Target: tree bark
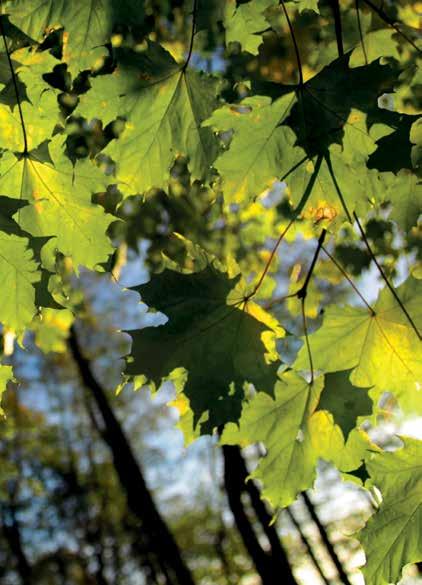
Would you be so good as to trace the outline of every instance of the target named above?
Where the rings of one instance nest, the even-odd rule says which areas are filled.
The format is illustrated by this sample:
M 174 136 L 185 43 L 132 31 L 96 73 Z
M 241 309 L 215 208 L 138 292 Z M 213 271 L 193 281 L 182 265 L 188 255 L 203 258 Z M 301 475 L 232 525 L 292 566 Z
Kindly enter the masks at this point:
M 258 488 L 252 481 L 246 482 L 248 472 L 239 447 L 223 445 L 224 467 L 224 481 L 231 510 L 244 544 L 264 585 L 297 585 L 284 550 L 281 545 L 280 541 L 274 526 L 270 526 L 271 517 L 261 499 Z M 248 493 L 252 506 L 270 545 L 270 551 L 264 550 L 260 543 L 257 535 L 243 505 L 242 498 L 242 493 Z
M 141 468 L 133 452 L 130 444 L 122 428 L 109 403 L 105 392 L 92 374 L 89 362 L 83 355 L 78 342 L 76 332 L 72 326 L 69 339 L 69 346 L 83 383 L 90 391 L 102 418 L 104 426 L 102 433 L 104 439 L 111 451 L 115 469 L 126 495 L 128 506 L 134 516 L 138 518 L 149 535 L 154 552 L 168 574 L 168 583 L 180 585 L 194 585 L 194 580 L 168 527 L 158 510 L 146 484 Z

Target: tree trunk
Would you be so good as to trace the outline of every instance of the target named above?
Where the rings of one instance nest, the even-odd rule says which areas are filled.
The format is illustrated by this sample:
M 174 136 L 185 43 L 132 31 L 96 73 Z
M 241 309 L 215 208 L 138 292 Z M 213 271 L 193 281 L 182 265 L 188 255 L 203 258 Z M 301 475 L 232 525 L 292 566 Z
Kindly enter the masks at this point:
M 138 518 L 149 535 L 151 546 L 163 566 L 164 572 L 168 572 L 168 584 L 194 585 L 194 580 L 168 527 L 160 514 L 148 489 L 140 466 L 136 459 L 129 442 L 109 403 L 105 392 L 92 374 L 89 362 L 82 354 L 74 328 L 71 328 L 69 340 L 69 345 L 84 385 L 89 389 L 101 415 L 104 426 L 102 434 L 111 451 L 115 468 L 123 489 L 125 490 L 128 506 L 134 516 Z
M 224 467 L 224 481 L 231 510 L 244 544 L 264 585 L 297 585 L 284 550 L 282 547 L 274 526 L 270 526 L 271 517 L 261 499 L 258 488 L 252 481 L 246 482 L 248 474 L 245 462 L 238 446 L 223 445 Z M 247 514 L 242 501 L 242 493 L 248 493 L 252 506 L 270 545 L 270 551 L 265 551 L 262 547 L 252 524 Z
M 32 576 L 31 566 L 26 556 L 21 537 L 21 532 L 14 505 L 13 504 L 2 510 L 2 517 L 3 531 L 5 538 L 16 561 L 16 570 L 20 578 L 23 585 L 31 585 L 32 581 L 31 574 Z

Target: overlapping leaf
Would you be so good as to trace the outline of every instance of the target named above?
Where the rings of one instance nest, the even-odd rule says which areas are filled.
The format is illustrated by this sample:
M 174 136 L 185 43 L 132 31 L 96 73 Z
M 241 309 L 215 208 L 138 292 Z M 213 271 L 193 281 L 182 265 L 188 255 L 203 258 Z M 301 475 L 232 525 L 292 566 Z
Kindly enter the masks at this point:
M 167 324 L 132 332 L 132 360 L 127 367 L 128 373 L 134 375 L 142 374 L 157 384 L 177 368 L 185 368 L 187 375 L 184 391 L 194 415 L 195 426 L 200 419 L 201 432 L 207 432 L 229 421 L 237 421 L 240 415 L 244 382 L 248 381 L 264 392 L 272 393 L 279 363 L 273 340 L 284 333 L 276 321 L 251 301 L 245 303 L 241 300 L 244 295 L 239 277 L 232 278 L 210 265 L 199 273 L 183 274 L 168 269 L 152 278 L 150 282 L 137 288 L 144 302 L 168 316 Z
M 105 43 L 109 41 L 114 25 L 125 23 L 135 24 L 141 22 L 143 18 L 143 0 L 74 0 L 70 2 L 66 0 L 38 0 L 31 2 L 24 0 L 5 0 L 2 4 L 2 14 L 9 14 L 11 22 L 31 38 L 38 42 L 42 41 L 47 32 L 55 28 L 65 27 L 66 35 L 64 58 L 70 65 L 71 70 L 76 73 L 81 70 L 90 68 L 98 57 L 106 54 Z
M 363 570 L 366 585 L 386 585 L 400 580 L 402 567 L 409 563 L 415 563 L 422 560 L 422 442 L 408 437 L 402 437 L 404 447 L 394 452 L 373 453 L 366 463 L 372 483 L 381 490 L 383 498 L 380 508 L 370 519 L 358 536 L 364 548 L 367 562 Z
M 275 4 L 274 0 L 251 0 L 238 6 L 235 0 L 229 0 L 226 4 L 224 23 L 226 34 L 226 44 L 233 42 L 239 43 L 243 50 L 253 54 L 257 54 L 259 47 L 263 42 L 262 33 L 269 28 L 269 24 L 265 17 L 265 12 L 270 6 Z
M 335 422 L 341 429 L 346 439 L 354 427 L 355 429 L 359 416 L 369 416 L 372 412 L 373 405 L 368 395 L 367 389 L 357 388 L 352 385 L 349 380 L 350 371 L 342 371 L 325 374 L 324 387 L 319 405 L 319 410 L 327 410 L 332 414 Z
M 318 378 L 312 385 L 292 371 L 284 373 L 276 385 L 274 398 L 260 392 L 244 405 L 238 427 L 232 424 L 227 427 L 222 437 L 222 443 L 246 445 L 261 442 L 267 452 L 251 476 L 263 482 L 263 496 L 276 508 L 289 505 L 300 492 L 311 487 L 315 478 L 315 468 L 319 457 L 332 461 L 345 471 L 353 470 L 360 466 L 365 449 L 369 444 L 367 440 L 357 432 L 352 433 L 347 444 L 339 427 L 334 423 L 332 415 L 324 410 L 316 411 L 324 383 L 323 378 Z
M 20 93 L 15 99 L 11 107 L 6 103 L 0 103 L 0 144 L 2 148 L 7 148 L 16 152 L 23 152 L 24 146 L 22 123 L 18 110 L 17 101 L 20 102 L 23 115 L 28 149 L 32 150 L 36 148 L 44 141 L 50 138 L 59 119 L 59 110 L 57 102 L 57 92 L 47 85 L 41 76 L 49 71 L 59 62 L 46 52 L 38 52 L 25 48 L 14 53 L 15 72 L 18 76 Z M 11 90 L 15 93 L 13 84 Z M 11 79 L 10 68 L 8 73 Z
M 227 105 L 215 112 L 204 124 L 220 131 L 234 131 L 229 150 L 220 155 L 216 161 L 215 166 L 222 178 L 225 199 L 227 203 L 249 201 L 257 196 L 275 180 L 287 173 L 294 165 L 304 158 L 305 154 L 301 148 L 295 147 L 296 136 L 291 128 L 283 125 L 297 99 L 292 92 L 273 102 L 266 96 L 253 96 L 242 101 L 240 105 Z
M 106 261 L 112 250 L 111 244 L 105 233 L 112 219 L 111 215 L 106 215 L 101 207 L 91 202 L 92 194 L 104 189 L 105 179 L 101 172 L 89 160 L 79 161 L 74 167 L 63 151 L 63 139 L 57 135 L 48 145 L 46 143 L 26 156 L 14 154 L 10 152 L 6 152 L 0 160 L 0 193 L 30 203 L 18 211 L 14 217 L 21 228 L 30 234 L 37 237 L 54 238 L 53 248 L 72 258 L 76 269 L 80 265 L 94 268 L 98 263 Z
M 322 327 L 309 337 L 313 360 L 315 369 L 327 372 L 336 372 L 353 368 L 350 378 L 352 384 L 359 387 L 376 386 L 369 393 L 377 400 L 383 391 L 392 391 L 398 399 L 400 406 L 407 411 L 422 413 L 422 400 L 421 389 L 422 375 L 421 342 L 399 305 L 389 290 L 385 288 L 381 292 L 374 308 L 374 316 L 366 309 L 347 306 L 343 307 L 327 307 Z M 422 316 L 420 300 L 421 282 L 410 278 L 397 289 L 397 293 L 409 312 L 416 326 L 420 328 L 422 324 Z M 309 363 L 306 348 L 302 347 L 294 366 L 299 369 L 309 369 Z
M 202 122 L 210 115 L 215 106 L 218 83 L 216 79 L 179 66 L 166 51 L 150 43 L 148 50 L 143 55 L 127 56 L 112 76 L 95 78 L 86 101 L 82 100 L 79 112 L 88 118 L 97 117 L 107 123 L 119 115 L 127 120 L 123 133 L 119 139 L 111 142 L 105 151 L 117 162 L 117 180 L 122 191 L 129 194 L 142 193 L 153 187 L 167 188 L 171 167 L 178 155 L 188 156 L 188 165 L 193 179 L 205 179 L 209 174 L 216 152 L 216 140 L 210 129 L 201 127 Z

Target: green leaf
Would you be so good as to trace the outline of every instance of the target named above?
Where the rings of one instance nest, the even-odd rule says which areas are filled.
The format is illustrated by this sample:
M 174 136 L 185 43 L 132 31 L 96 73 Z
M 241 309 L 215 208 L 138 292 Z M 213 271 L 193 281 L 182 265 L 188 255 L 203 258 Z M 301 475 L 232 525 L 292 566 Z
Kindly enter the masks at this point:
M 275 4 L 274 0 L 251 0 L 247 3 L 243 3 L 236 7 L 236 0 L 229 0 L 226 5 L 224 21 L 224 25 L 226 32 L 226 44 L 233 42 L 239 43 L 244 51 L 256 55 L 260 46 L 263 41 L 261 33 L 269 28 L 269 24 L 265 17 L 264 13 L 267 8 Z
M 139 24 L 143 18 L 143 0 L 74 0 L 70 2 L 66 0 L 36 0 L 32 2 L 25 0 L 5 0 L 2 4 L 2 14 L 9 14 L 10 21 L 34 40 L 39 42 L 43 40 L 45 34 L 51 29 L 64 27 L 65 31 L 64 54 L 64 60 L 70 64 L 70 70 L 75 73 L 91 67 L 99 57 L 106 55 L 105 43 L 109 41 L 113 29 L 116 24 Z
M 319 404 L 318 410 L 327 410 L 332 414 L 335 422 L 341 429 L 345 438 L 347 438 L 351 430 L 356 427 L 358 417 L 372 414 L 373 403 L 368 396 L 367 389 L 357 388 L 350 383 L 349 379 L 350 371 L 341 371 L 326 374 L 325 379 L 324 387 Z
M 112 141 L 105 150 L 117 163 L 117 180 L 122 191 L 129 194 L 142 193 L 152 188 L 167 188 L 171 167 L 178 155 L 188 156 L 188 166 L 192 179 L 204 180 L 209 174 L 216 152 L 216 140 L 210 129 L 201 127 L 202 122 L 210 115 L 215 106 L 218 84 L 216 79 L 188 69 L 180 68 L 167 52 L 150 44 L 147 52 L 117 69 L 112 76 L 98 77 L 92 81 L 93 87 L 85 104 L 82 97 L 80 112 L 83 116 L 101 118 L 106 123 L 119 115 L 127 119 L 124 131 L 118 140 Z M 147 64 L 149 58 L 158 66 L 160 75 L 152 74 Z
M 319 378 L 313 385 L 308 384 L 305 380 L 293 372 L 287 372 L 277 381 L 273 398 L 263 393 L 259 393 L 244 405 L 238 429 L 234 424 L 228 426 L 221 439 L 223 443 L 246 445 L 262 441 L 267 453 L 260 461 L 258 466 L 251 476 L 262 481 L 263 485 L 262 496 L 270 502 L 275 508 L 287 506 L 294 501 L 298 493 L 312 486 L 315 476 L 315 470 L 318 454 L 313 445 L 309 425 L 310 418 L 317 406 L 323 385 L 323 379 Z
M 290 93 L 273 102 L 266 96 L 253 96 L 242 101 L 240 105 L 228 105 L 215 111 L 211 117 L 203 124 L 219 131 L 233 130 L 234 134 L 229 149 L 218 157 L 215 166 L 222 178 L 224 196 L 226 202 L 248 203 L 288 171 L 306 155 L 301 148 L 295 147 L 296 137 L 291 128 L 282 125 L 288 116 L 296 100 L 294 93 Z
M 210 265 L 200 272 L 191 274 L 178 273 L 167 269 L 152 278 L 150 282 L 137 288 L 144 302 L 165 314 L 169 318 L 166 324 L 137 331 L 130 332 L 133 340 L 132 353 L 133 361 L 128 363 L 127 370 L 130 375 L 143 374 L 156 384 L 177 369 L 184 368 L 188 371 L 184 391 L 194 415 L 194 425 L 200 424 L 201 433 L 210 432 L 216 427 L 239 418 L 244 391 L 243 386 L 246 380 L 265 392 L 272 393 L 279 362 L 275 347 L 275 337 L 284 334 L 276 321 L 252 301 L 244 302 L 245 291 L 239 277 L 230 278 L 227 274 Z
M 335 220 L 339 223 L 345 219 L 351 219 L 352 212 L 365 213 L 370 210 L 373 201 L 384 201 L 385 181 L 394 179 L 393 175 L 382 178 L 376 170 L 367 168 L 368 157 L 377 149 L 377 141 L 382 137 L 392 133 L 395 128 L 387 124 L 383 112 L 377 105 L 378 97 L 394 85 L 391 69 L 378 63 L 354 69 L 348 67 L 349 54 L 332 63 L 306 83 L 303 91 L 297 93 L 297 101 L 286 123 L 294 129 L 298 138 L 297 144 L 305 150 L 309 160 L 292 168 L 286 179 L 291 199 L 310 218 L 319 224 L 322 219 Z
M 21 228 L 33 236 L 40 237 L 55 238 L 52 246 L 65 255 L 72 257 L 76 269 L 81 265 L 93 268 L 98 264 L 105 261 L 113 250 L 105 233 L 113 217 L 105 214 L 103 208 L 91 202 L 92 193 L 104 190 L 105 178 L 99 170 L 88 160 L 78 161 L 74 167 L 64 154 L 62 137 L 56 136 L 49 144 L 31 152 L 26 156 L 16 155 L 10 152 L 5 153 L 0 161 L 0 193 L 22 200 L 27 200 L 30 204 L 18 210 L 14 217 Z
M 363 37 L 360 44 L 352 51 L 349 62 L 349 66 L 353 68 L 364 66 L 382 57 L 393 57 L 398 60 L 400 59 L 400 55 L 398 51 L 397 41 L 391 37 L 397 34 L 395 30 L 389 29 L 380 29 L 375 31 L 371 31 L 365 35 Z
M 390 391 L 394 393 L 403 409 L 413 413 L 422 413 L 422 399 L 420 389 L 422 377 L 421 342 L 395 299 L 388 288 L 383 288 L 374 307 L 375 316 L 365 309 L 347 306 L 341 307 L 334 306 L 326 309 L 323 324 L 317 331 L 309 336 L 309 340 L 315 369 L 327 372 L 336 372 L 348 369 L 353 369 L 349 379 L 352 384 L 359 387 L 374 386 L 369 395 L 374 399 L 378 399 L 383 391 Z M 420 299 L 422 282 L 410 278 L 397 289 L 397 293 L 418 328 L 422 327 L 422 313 Z M 295 368 L 301 370 L 309 369 L 308 354 L 304 345 L 295 363 Z
M 42 78 L 42 75 L 50 71 L 59 62 L 46 52 L 38 52 L 25 48 L 15 52 L 13 57 L 18 60 L 15 64 L 15 71 L 18 76 L 19 82 L 24 84 L 25 91 L 23 96 L 20 96 L 28 146 L 28 150 L 32 150 L 51 137 L 53 130 L 59 119 L 59 110 L 57 102 L 57 91 L 48 86 Z M 0 102 L 0 142 L 2 146 L 17 152 L 23 152 L 24 148 L 22 125 L 17 105 L 10 106 Z
M 307 10 L 315 11 L 313 12 L 319 13 L 318 5 L 319 1 L 320 0 L 293 0 L 294 3 L 298 9 L 299 13 L 300 13 Z
M 262 496 L 268 500 L 275 508 L 287 506 L 294 501 L 298 493 L 312 486 L 315 476 L 315 468 L 319 458 L 332 462 L 342 471 L 349 472 L 360 467 L 365 451 L 371 444 L 366 434 L 355 429 L 350 434 L 346 444 L 340 426 L 335 424 L 332 414 L 324 410 L 316 410 L 324 384 L 323 377 L 318 377 L 312 385 L 291 370 L 283 374 L 275 387 L 274 398 L 260 392 L 244 405 L 238 427 L 234 424 L 227 425 L 221 440 L 223 444 L 239 444 L 244 446 L 261 441 L 267 452 L 251 476 L 261 481 L 263 485 Z
M 385 189 L 385 199 L 392 204 L 391 212 L 389 217 L 398 223 L 400 228 L 407 233 L 416 225 L 422 211 L 422 193 L 421 184 L 416 175 L 406 169 L 402 169 L 390 182 Z
M 34 259 L 33 252 L 29 247 L 29 240 L 26 238 L 0 232 L 0 279 L 5 290 L 0 307 L 0 321 L 4 326 L 20 335 L 31 321 L 36 311 L 35 302 L 35 291 L 34 284 L 40 280 L 40 274 L 37 263 Z
M 366 585 L 386 585 L 400 581 L 402 567 L 409 563 L 415 563 L 422 560 L 422 441 L 408 437 L 401 437 L 404 447 L 394 452 L 373 453 L 365 464 L 371 477 L 371 482 L 381 490 L 383 500 L 378 510 L 369 520 L 366 526 L 358 535 L 366 554 L 367 562 L 363 570 Z
M 35 335 L 35 342 L 38 348 L 45 353 L 55 352 L 56 353 L 65 353 L 67 350 L 67 338 L 69 335 L 69 330 L 74 320 L 74 316 L 70 310 L 64 309 L 59 310 L 50 308 L 43 308 L 39 315 L 32 321 L 31 328 Z
M 422 118 L 418 118 L 414 123 L 411 128 L 410 133 L 410 140 L 412 144 L 411 155 L 412 165 L 417 171 L 421 172 L 422 158 Z

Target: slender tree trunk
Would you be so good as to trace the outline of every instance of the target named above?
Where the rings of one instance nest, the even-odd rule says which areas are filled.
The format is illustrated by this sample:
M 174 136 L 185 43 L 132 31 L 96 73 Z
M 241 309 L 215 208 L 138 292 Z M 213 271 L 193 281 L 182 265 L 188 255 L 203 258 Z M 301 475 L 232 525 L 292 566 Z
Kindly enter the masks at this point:
M 336 568 L 341 582 L 346 585 L 351 585 L 349 578 L 329 538 L 326 530 L 319 518 L 312 502 L 306 492 L 302 492 L 302 496 L 306 507 L 313 521 L 316 525 L 319 531 L 322 540 L 327 550 L 332 561 Z
M 246 482 L 248 474 L 245 462 L 238 446 L 223 445 L 224 467 L 224 480 L 230 507 L 244 544 L 261 578 L 263 585 L 298 585 L 293 575 L 286 555 L 281 545 L 274 526 L 270 526 L 271 517 L 261 499 L 257 486 L 252 481 Z M 270 551 L 266 551 L 262 548 L 257 535 L 244 507 L 242 500 L 242 493 L 248 493 L 257 518 L 270 544 Z M 254 484 L 249 487 L 249 483 Z
M 31 566 L 28 560 L 22 543 L 21 534 L 19 523 L 16 514 L 15 506 L 9 505 L 6 510 L 2 509 L 2 517 L 3 531 L 5 538 L 16 561 L 16 569 L 23 585 L 32 585 L 32 580 L 31 576 L 32 574 Z
M 90 391 L 103 420 L 104 426 L 102 434 L 111 451 L 115 468 L 121 484 L 125 491 L 129 510 L 140 520 L 150 537 L 150 542 L 158 558 L 167 569 L 170 577 L 169 583 L 176 583 L 180 585 L 194 585 L 194 580 L 167 525 L 161 516 L 148 489 L 140 466 L 136 459 L 129 442 L 109 403 L 105 392 L 92 374 L 89 362 L 83 355 L 79 346 L 75 330 L 72 327 L 69 339 L 69 345 L 82 380 L 84 384 Z
M 326 585 L 330 585 L 330 582 L 325 575 L 323 570 L 322 563 L 320 563 L 315 555 L 308 539 L 303 532 L 301 527 L 299 523 L 296 519 L 291 509 L 287 506 L 286 512 L 290 520 L 296 529 L 299 535 L 299 537 L 320 576 Z

